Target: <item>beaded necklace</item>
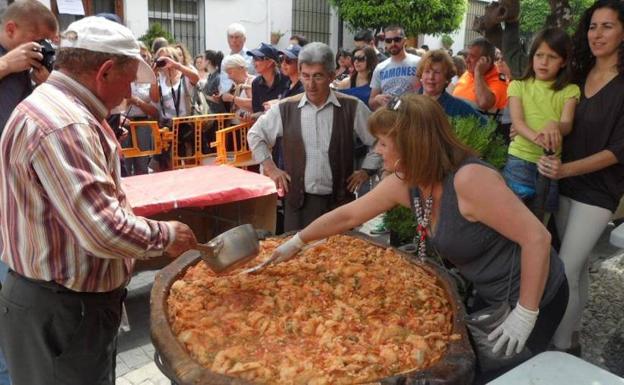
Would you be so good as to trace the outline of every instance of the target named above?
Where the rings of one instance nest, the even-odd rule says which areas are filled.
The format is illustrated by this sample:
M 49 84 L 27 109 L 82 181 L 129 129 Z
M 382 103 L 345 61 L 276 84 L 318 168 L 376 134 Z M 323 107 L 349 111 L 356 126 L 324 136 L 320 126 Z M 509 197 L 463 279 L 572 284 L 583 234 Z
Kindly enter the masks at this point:
M 418 258 L 426 258 L 426 239 L 428 235 L 428 228 L 430 223 L 433 201 L 433 195 L 431 194 L 426 198 L 424 204 L 424 208 L 421 204 L 421 198 L 414 198 L 414 205 L 416 216 L 417 222 L 417 226 L 416 230 L 418 239 Z

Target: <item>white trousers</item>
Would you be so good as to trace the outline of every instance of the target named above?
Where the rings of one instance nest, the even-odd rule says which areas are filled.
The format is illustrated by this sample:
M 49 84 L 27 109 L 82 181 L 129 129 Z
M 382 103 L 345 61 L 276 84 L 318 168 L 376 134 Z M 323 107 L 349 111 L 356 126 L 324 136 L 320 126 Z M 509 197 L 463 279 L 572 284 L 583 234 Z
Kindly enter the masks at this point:
M 580 330 L 582 313 L 588 299 L 589 287 L 589 259 L 590 253 L 610 221 L 613 212 L 606 209 L 576 201 L 564 196 L 560 196 L 558 213 L 554 214 L 561 242 L 561 246 L 559 255 L 563 262 L 569 287 L 569 297 L 567 309 L 561 322 L 553 338 L 553 343 L 557 348 L 566 349 L 571 347 L 573 333 Z

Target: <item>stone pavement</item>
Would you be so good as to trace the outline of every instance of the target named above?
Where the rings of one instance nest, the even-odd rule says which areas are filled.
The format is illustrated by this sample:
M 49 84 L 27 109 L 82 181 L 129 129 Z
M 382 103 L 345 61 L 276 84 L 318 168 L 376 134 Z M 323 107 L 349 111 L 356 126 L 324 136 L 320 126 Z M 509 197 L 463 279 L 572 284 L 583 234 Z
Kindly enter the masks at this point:
M 151 288 L 156 272 L 152 271 L 138 273 L 133 277 L 128 287 L 128 295 L 126 301 L 126 307 L 130 324 L 130 331 L 120 333 L 118 344 L 117 367 L 117 378 L 116 385 L 167 385 L 171 382 L 162 374 L 153 362 L 154 352 L 154 347 L 151 343 L 149 321 L 149 301 Z
M 162 374 L 153 362 L 154 348 L 150 339 L 149 316 L 149 300 L 151 287 L 155 274 L 154 270 L 140 273 L 134 276 L 129 286 L 129 291 L 126 304 L 131 330 L 120 334 L 117 361 L 117 380 L 116 385 L 169 385 L 170 381 Z M 608 233 L 614 228 L 610 225 L 592 253 L 592 262 L 608 259 L 611 256 L 618 254 L 622 252 L 608 243 Z M 364 225 L 362 230 L 366 232 L 375 226 L 378 220 L 375 219 Z M 593 357 L 582 357 L 595 364 L 605 366 Z

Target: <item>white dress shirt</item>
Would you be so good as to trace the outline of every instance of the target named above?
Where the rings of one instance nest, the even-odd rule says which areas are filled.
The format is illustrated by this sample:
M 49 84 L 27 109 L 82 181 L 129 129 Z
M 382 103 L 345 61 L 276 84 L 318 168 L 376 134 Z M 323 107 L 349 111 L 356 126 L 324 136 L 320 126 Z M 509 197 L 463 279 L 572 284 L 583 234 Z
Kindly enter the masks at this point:
M 322 106 L 318 107 L 308 101 L 305 93 L 297 106 L 301 109 L 301 128 L 306 160 L 304 183 L 306 193 L 322 195 L 331 194 L 333 189 L 331 168 L 328 153 L 332 133 L 334 106 L 341 107 L 340 103 L 332 89 L 328 98 Z M 279 105 L 274 105 L 258 119 L 248 133 L 249 146 L 256 161 L 261 162 L 271 157 L 271 149 L 275 143 L 277 137 L 283 136 L 283 125 L 280 112 Z M 365 145 L 372 147 L 376 139 L 368 132 L 367 121 L 371 111 L 359 99 L 355 115 L 354 129 L 355 133 Z M 381 165 L 381 157 L 370 150 L 362 164 L 362 168 L 371 169 L 378 169 Z

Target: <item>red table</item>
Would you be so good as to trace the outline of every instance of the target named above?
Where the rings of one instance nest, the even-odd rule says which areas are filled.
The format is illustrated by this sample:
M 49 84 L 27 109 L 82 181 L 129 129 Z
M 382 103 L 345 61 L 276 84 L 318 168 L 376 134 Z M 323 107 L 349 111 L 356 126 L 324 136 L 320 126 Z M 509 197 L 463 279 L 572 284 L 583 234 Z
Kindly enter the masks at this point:
M 180 220 L 192 227 L 201 243 L 235 225 L 243 223 L 251 223 L 257 228 L 275 231 L 277 193 L 274 182 L 268 177 L 229 166 L 202 166 L 192 168 L 128 177 L 121 180 L 124 190 L 133 209 L 136 214 L 160 220 Z

